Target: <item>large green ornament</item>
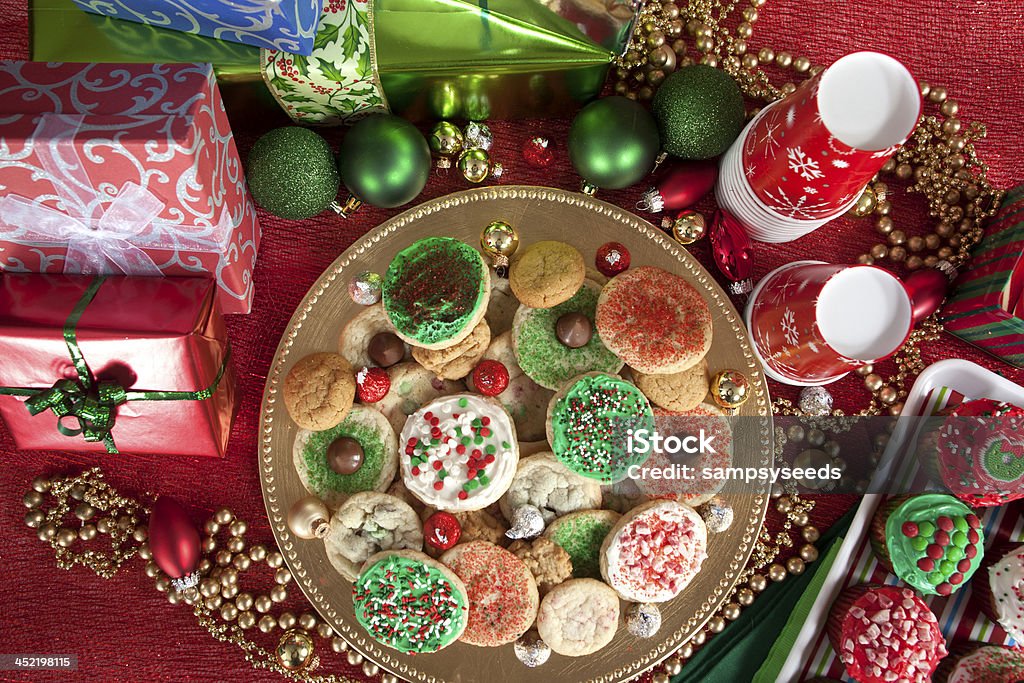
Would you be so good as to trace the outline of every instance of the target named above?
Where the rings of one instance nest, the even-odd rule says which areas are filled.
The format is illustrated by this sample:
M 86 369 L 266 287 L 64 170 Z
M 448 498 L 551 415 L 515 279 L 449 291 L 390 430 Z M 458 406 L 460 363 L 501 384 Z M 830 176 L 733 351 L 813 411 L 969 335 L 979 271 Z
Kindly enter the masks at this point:
M 408 203 L 422 191 L 428 179 L 431 167 L 431 153 L 426 139 L 411 123 L 394 115 L 382 114 L 363 118 L 349 130 L 342 143 L 338 156 L 338 170 L 347 189 L 361 201 L 378 207 L 391 208 Z
M 742 130 L 745 120 L 743 96 L 736 82 L 724 71 L 705 65 L 692 65 L 672 73 L 659 88 L 652 103 L 652 111 L 658 123 L 663 149 L 673 156 L 694 160 L 715 157 L 726 151 Z
M 653 118 L 640 104 L 624 97 L 614 96 L 600 99 L 585 106 L 576 116 L 569 131 L 568 148 L 571 163 L 588 185 L 610 189 L 620 189 L 637 183 L 652 170 L 660 145 L 657 127 Z
M 270 213 L 285 219 L 301 220 L 314 216 L 327 209 L 336 197 L 340 183 L 339 176 L 330 147 L 325 139 L 314 131 L 296 126 L 286 126 L 269 131 L 257 140 L 249 153 L 247 167 L 247 181 L 255 201 Z

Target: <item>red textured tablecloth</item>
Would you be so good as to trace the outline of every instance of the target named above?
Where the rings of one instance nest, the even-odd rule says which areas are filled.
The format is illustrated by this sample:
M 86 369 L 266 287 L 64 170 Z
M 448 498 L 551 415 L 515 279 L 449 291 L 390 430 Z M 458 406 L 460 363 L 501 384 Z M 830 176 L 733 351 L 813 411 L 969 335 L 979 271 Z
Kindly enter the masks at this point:
M 230 332 L 240 376 L 242 406 L 225 460 L 16 452 L 4 431 L 0 428 L 0 530 L 0 584 L 4 592 L 0 622 L 0 653 L 74 653 L 80 658 L 78 675 L 0 672 L 0 681 L 272 681 L 280 677 L 251 669 L 237 648 L 216 642 L 196 624 L 188 609 L 171 607 L 142 572 L 142 562 L 134 559 L 112 580 L 104 580 L 81 568 L 68 572 L 55 568 L 52 551 L 24 526 L 21 497 L 38 473 L 76 472 L 90 465 L 102 465 L 110 481 L 126 493 L 168 493 L 190 502 L 197 520 L 226 505 L 250 523 L 249 542 L 271 541 L 256 468 L 258 413 L 266 373 L 283 328 L 308 286 L 356 237 L 397 212 L 366 207 L 348 222 L 328 215 L 297 224 L 261 214 L 264 236 L 255 277 L 257 292 L 253 314 L 229 319 Z M 752 48 L 770 45 L 825 64 L 854 49 L 877 49 L 901 58 L 919 78 L 946 87 L 960 104 L 963 119 L 987 122 L 990 136 L 977 147 L 991 168 L 990 179 L 1004 188 L 1024 181 L 1020 137 L 1024 122 L 1020 90 L 1024 82 L 1024 61 L 1018 40 L 1024 29 L 1024 7 L 1015 0 L 980 2 L 973 0 L 771 0 L 760 12 Z M 491 156 L 505 165 L 504 184 L 542 184 L 575 189 L 579 183 L 562 152 L 555 167 L 542 172 L 525 166 L 518 152 L 523 141 L 534 134 L 547 134 L 564 148 L 568 120 L 492 124 L 496 144 Z M 812 257 L 850 263 L 876 240 L 870 221 L 843 221 L 790 244 L 757 248 L 757 276 L 791 260 Z M 0 0 L 0 58 L 27 58 L 27 11 L 23 2 Z M 946 335 L 923 351 L 927 362 L 949 357 L 969 358 L 1021 382 L 1024 376 Z M 925 229 L 921 202 L 897 199 L 896 221 L 912 235 Z M 837 407 L 856 409 L 867 397 L 857 379 L 850 378 L 833 386 Z M 850 498 L 823 496 L 812 518 L 824 528 L 850 505 Z M 235 132 L 243 154 L 269 123 L 234 117 Z M 433 178 L 420 199 L 425 200 L 468 187 L 455 176 Z M 601 193 L 601 197 L 625 207 L 633 206 L 642 187 L 627 191 Z M 333 670 L 364 679 L 360 672 L 328 654 Z M 700 243 L 692 251 L 709 267 L 707 244 Z M 795 392 L 772 385 L 773 392 L 795 398 Z M 341 133 L 332 130 L 327 136 L 336 143 Z

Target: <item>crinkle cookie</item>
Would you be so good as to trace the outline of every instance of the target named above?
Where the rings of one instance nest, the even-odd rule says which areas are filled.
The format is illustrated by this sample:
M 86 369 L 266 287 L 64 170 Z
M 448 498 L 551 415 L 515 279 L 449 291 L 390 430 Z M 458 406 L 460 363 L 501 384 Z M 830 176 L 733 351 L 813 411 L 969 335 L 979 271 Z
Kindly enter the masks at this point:
M 352 407 L 355 396 L 356 382 L 352 367 L 344 357 L 338 354 L 321 352 L 303 357 L 290 369 L 284 380 L 282 393 L 287 412 L 299 427 L 311 430 L 322 430 L 335 426 L 343 420 Z
M 398 465 L 397 438 L 388 421 L 379 413 L 367 407 L 356 405 L 341 423 L 327 430 L 320 431 L 298 430 L 293 447 L 293 462 L 300 479 L 307 490 L 318 497 L 331 509 L 337 508 L 351 495 L 365 491 L 385 491 L 395 477 Z M 358 441 L 363 451 L 363 463 L 353 474 L 341 474 L 332 469 L 328 456 L 330 444 L 340 438 L 349 438 Z
M 373 555 L 382 551 L 410 549 L 419 551 L 423 544 L 422 526 L 416 512 L 402 500 L 388 494 L 376 492 L 364 492 L 353 495 L 335 512 L 331 519 L 329 533 L 324 540 L 329 561 L 340 574 L 350 581 L 356 580 L 364 563 Z
M 537 629 L 543 641 L 549 645 L 554 652 L 571 657 L 583 656 L 596 652 L 611 642 L 617 630 L 619 618 L 619 598 L 610 587 L 595 579 L 572 579 L 552 588 L 541 602 L 537 620 Z
M 505 366 L 509 374 L 509 386 L 495 398 L 499 400 L 512 417 L 515 423 L 519 440 L 528 442 L 543 439 L 547 406 L 553 394 L 551 390 L 541 387 L 521 370 L 514 351 L 511 331 L 507 331 L 493 339 L 482 359 L 490 359 L 499 361 Z M 471 374 L 466 381 L 471 390 L 476 391 Z
M 356 370 L 366 367 L 373 367 L 377 365 L 370 356 L 368 350 L 371 340 L 379 333 L 386 332 L 391 333 L 395 332 L 394 326 L 390 323 L 382 306 L 378 304 L 363 309 L 352 318 L 344 328 L 339 338 L 339 351 Z M 406 348 L 405 358 L 410 358 L 409 348 Z
M 579 289 L 585 277 L 585 264 L 581 253 L 574 246 L 558 241 L 541 241 L 530 245 L 517 254 L 510 266 L 509 279 L 511 289 L 522 304 L 535 308 L 547 308 L 565 302 Z
M 441 379 L 415 362 L 405 362 L 386 368 L 391 382 L 391 388 L 384 398 L 369 406 L 385 415 L 397 435 L 404 426 L 407 418 L 424 404 L 438 397 L 458 393 L 465 389 L 463 382 Z
M 532 627 L 537 615 L 539 598 L 536 581 L 524 562 L 506 549 L 479 540 L 455 546 L 441 556 L 441 562 L 451 569 L 465 584 L 469 597 L 469 622 L 461 640 L 472 645 L 490 647 L 513 642 Z
M 546 537 L 540 537 L 531 541 L 525 540 L 517 540 L 509 546 L 508 550 L 520 558 L 530 570 L 537 583 L 539 593 L 542 597 L 552 588 L 573 576 L 573 566 L 569 554 L 562 548 Z
M 556 333 L 556 325 L 560 317 L 568 313 L 579 313 L 585 316 L 593 323 L 602 286 L 590 280 L 585 280 L 582 285 L 568 300 L 549 308 L 533 308 L 523 305 L 518 311 L 513 322 L 513 344 L 518 363 L 524 372 L 539 385 L 552 390 L 557 390 L 575 376 L 592 371 L 616 373 L 623 368 L 623 362 L 605 346 L 595 324 L 590 341 L 578 348 L 570 348 L 559 340 Z
M 612 510 L 600 509 L 593 509 L 571 513 L 557 519 L 546 528 L 544 535 L 566 551 L 571 559 L 573 578 L 591 578 L 600 579 L 600 564 L 601 550 L 604 540 L 620 518 L 620 514 Z
M 473 370 L 483 356 L 491 340 L 491 333 L 486 320 L 481 320 L 473 329 L 469 336 L 454 345 L 439 349 L 427 349 L 413 346 L 412 355 L 415 360 L 442 379 L 457 380 L 464 378 Z
M 512 519 L 515 510 L 522 505 L 533 505 L 539 509 L 546 523 L 571 512 L 601 507 L 602 496 L 600 483 L 576 474 L 560 463 L 551 452 L 542 452 L 520 460 L 516 474 L 508 490 L 499 501 L 502 513 L 506 519 Z

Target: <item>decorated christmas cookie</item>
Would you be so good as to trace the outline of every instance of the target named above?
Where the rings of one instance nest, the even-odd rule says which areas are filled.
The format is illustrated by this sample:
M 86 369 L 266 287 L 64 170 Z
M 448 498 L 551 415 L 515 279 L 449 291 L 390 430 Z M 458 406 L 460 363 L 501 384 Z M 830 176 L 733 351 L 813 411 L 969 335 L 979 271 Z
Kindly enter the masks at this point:
M 900 496 L 887 499 L 876 513 L 871 526 L 871 544 L 877 555 L 904 582 L 924 594 L 948 595 L 957 590 L 974 574 L 983 559 L 984 538 L 980 520 L 968 507 L 953 497 L 945 494 L 924 494 L 911 496 Z
M 632 368 L 647 374 L 668 374 L 681 372 L 697 364 L 707 353 L 711 346 L 712 334 L 712 320 L 709 307 L 699 292 L 683 278 L 656 267 L 642 266 L 627 271 L 613 278 L 603 289 L 596 309 L 596 327 L 605 345 Z
M 407 550 L 381 552 L 369 558 L 353 587 L 353 600 L 356 619 L 375 640 L 388 647 L 407 653 L 421 653 L 436 652 L 459 639 L 467 625 L 469 600 L 465 586 L 455 573 L 442 564 L 419 552 Z
M 537 507 L 545 522 L 549 523 L 561 516 L 575 511 L 600 507 L 602 498 L 601 487 L 597 481 L 583 477 L 569 470 L 549 452 L 541 452 L 520 460 L 516 474 L 510 486 L 500 501 L 500 508 L 506 519 L 512 519 L 515 510 L 524 504 Z
M 481 540 L 459 545 L 443 554 L 440 561 L 455 573 L 465 585 L 469 596 L 469 613 L 468 624 L 461 640 L 472 645 L 490 647 L 513 642 L 528 630 L 536 619 L 539 602 L 537 584 L 530 570 L 519 557 L 505 549 Z
M 452 238 L 432 237 L 419 240 L 396 255 L 389 266 L 384 278 L 382 297 L 384 308 L 399 337 L 413 345 L 428 349 L 439 349 L 454 345 L 468 336 L 484 316 L 490 294 L 490 277 L 488 268 L 479 252 L 463 242 Z
M 937 683 L 1018 683 L 1024 679 L 1024 655 L 1017 649 L 996 645 L 985 645 L 974 643 L 958 651 L 955 647 L 953 653 L 941 662 L 933 679 Z
M 330 533 L 324 540 L 329 561 L 342 576 L 351 581 L 356 580 L 363 564 L 373 555 L 381 551 L 409 549 L 420 550 L 424 542 L 419 517 L 411 506 L 395 496 L 377 492 L 361 492 L 352 496 L 333 514 L 330 524 Z
M 996 506 L 1024 497 L 1024 409 L 1001 402 L 985 399 L 966 402 L 955 409 L 946 419 L 937 435 L 938 465 L 941 478 L 948 490 L 970 506 Z
M 980 571 L 972 583 L 973 596 L 987 616 L 999 624 L 1017 643 L 1024 642 L 1024 544 L 1004 544 L 987 551 L 992 556 L 985 560 Z
M 629 434 L 638 430 L 652 431 L 654 426 L 653 412 L 645 396 L 632 384 L 618 376 L 600 373 L 589 373 L 575 379 L 553 397 L 548 409 L 547 436 L 555 456 L 571 470 L 586 477 L 609 483 L 621 480 L 627 476 L 630 466 L 643 464 L 649 456 L 649 449 L 631 448 Z
M 623 599 L 638 602 L 662 602 L 672 599 L 682 591 L 699 572 L 706 557 L 707 533 L 703 520 L 692 508 L 672 501 L 657 500 L 640 505 L 624 515 L 608 534 L 602 546 L 600 567 L 602 577 Z
M 543 598 L 537 620 L 538 633 L 554 652 L 571 657 L 584 656 L 596 652 L 611 642 L 618 627 L 619 615 L 619 602 L 615 592 L 602 582 L 591 579 L 573 579 L 557 585 Z
M 596 329 L 591 328 L 588 339 L 579 345 L 569 346 L 559 337 L 558 330 L 559 322 L 567 320 L 567 316 L 581 316 L 593 324 L 598 298 L 601 291 L 600 285 L 587 279 L 573 296 L 564 302 L 549 308 L 520 307 L 514 319 L 512 336 L 515 352 L 519 365 L 528 376 L 541 386 L 554 390 L 561 388 L 567 381 L 580 374 L 590 371 L 616 373 L 622 368 L 623 362 L 606 347 Z
M 396 437 L 387 419 L 375 410 L 356 405 L 339 425 L 323 431 L 298 430 L 293 447 L 293 462 L 300 479 L 307 490 L 321 499 L 331 509 L 337 508 L 351 495 L 365 491 L 385 491 L 394 479 L 398 464 L 398 453 Z
M 423 502 L 440 510 L 472 510 L 484 508 L 498 500 L 507 489 L 515 474 L 519 457 L 515 429 L 509 416 L 497 401 L 473 394 L 458 394 L 430 401 L 408 418 L 399 438 L 399 457 L 402 476 L 408 490 Z
M 594 509 L 571 513 L 557 519 L 546 528 L 544 535 L 549 538 L 568 552 L 572 563 L 574 578 L 600 578 L 600 566 L 601 548 L 605 539 L 620 518 L 620 514 L 611 510 Z

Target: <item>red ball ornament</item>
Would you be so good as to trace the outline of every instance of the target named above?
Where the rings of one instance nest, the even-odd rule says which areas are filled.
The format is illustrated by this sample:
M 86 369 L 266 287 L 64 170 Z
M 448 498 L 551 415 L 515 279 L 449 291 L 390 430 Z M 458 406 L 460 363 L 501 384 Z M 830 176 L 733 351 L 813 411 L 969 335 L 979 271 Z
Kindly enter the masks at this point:
M 904 286 L 912 302 L 912 318 L 915 323 L 919 322 L 938 310 L 945 298 L 949 287 L 949 280 L 946 275 L 939 270 L 932 268 L 913 272 L 904 282 Z
M 148 541 L 153 560 L 164 573 L 171 577 L 173 587 L 180 592 L 199 583 L 199 574 L 196 569 L 200 560 L 201 548 L 200 536 L 189 515 L 182 505 L 172 498 L 161 496 L 152 506 L 148 528 Z
M 595 260 L 595 266 L 599 272 L 607 277 L 613 277 L 629 268 L 631 260 L 630 252 L 623 244 L 616 242 L 608 242 L 603 245 L 597 250 Z
M 502 393 L 508 386 L 510 379 L 508 370 L 500 361 L 488 359 L 477 365 L 472 374 L 473 383 L 478 392 L 486 396 L 496 396 Z
M 542 136 L 535 136 L 525 140 L 522 150 L 522 154 L 528 165 L 537 168 L 547 168 L 554 162 L 554 157 L 553 146 L 549 138 Z
M 425 542 L 429 545 L 439 550 L 448 550 L 457 544 L 461 536 L 461 526 L 457 518 L 449 512 L 440 511 L 431 515 L 425 520 L 423 533 Z
M 714 261 L 719 270 L 732 282 L 729 287 L 730 294 L 747 294 L 752 290 L 753 258 L 753 249 L 749 237 L 738 220 L 723 209 L 718 209 L 713 216 L 710 233 Z
M 391 384 L 389 374 L 382 368 L 374 367 L 372 368 L 364 368 L 356 375 L 357 387 L 357 394 L 360 401 L 364 403 L 374 403 L 383 399 L 390 390 Z
M 695 204 L 711 191 L 715 184 L 718 174 L 718 160 L 702 160 L 700 161 L 682 161 L 674 163 L 663 172 L 656 184 L 643 194 L 636 208 L 656 213 L 666 210 L 675 210 L 687 208 Z

